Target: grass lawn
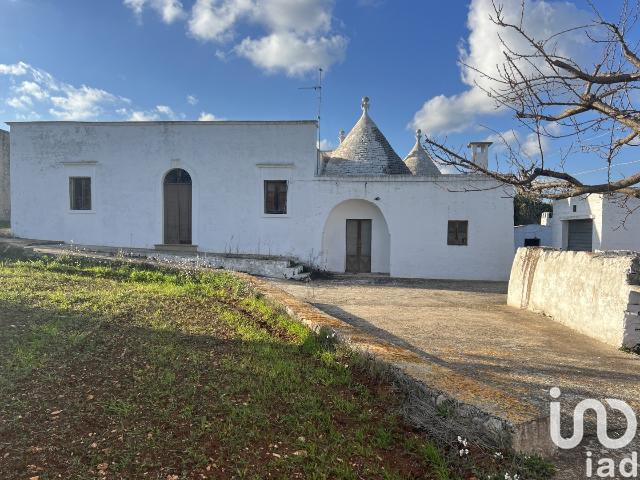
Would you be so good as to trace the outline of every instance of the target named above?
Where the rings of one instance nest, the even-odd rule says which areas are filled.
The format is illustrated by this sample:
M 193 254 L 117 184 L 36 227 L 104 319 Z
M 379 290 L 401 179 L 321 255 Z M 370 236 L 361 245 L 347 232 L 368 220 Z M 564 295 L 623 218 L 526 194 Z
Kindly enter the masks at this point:
M 267 303 L 236 276 L 220 272 L 189 272 L 128 265 L 110 265 L 70 259 L 23 261 L 0 259 L 0 479 L 140 478 L 174 480 L 181 478 L 440 478 L 470 477 L 474 466 L 454 460 L 419 433 L 405 427 L 397 414 L 396 400 L 388 387 L 374 383 L 354 366 L 356 360 Z

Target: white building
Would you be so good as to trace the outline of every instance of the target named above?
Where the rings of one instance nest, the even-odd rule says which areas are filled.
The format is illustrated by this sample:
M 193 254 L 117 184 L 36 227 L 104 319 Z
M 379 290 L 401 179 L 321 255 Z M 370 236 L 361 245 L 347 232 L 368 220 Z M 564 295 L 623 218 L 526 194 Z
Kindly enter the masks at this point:
M 513 204 L 511 195 L 485 176 L 474 174 L 441 174 L 418 141 L 405 162 L 397 155 L 368 114 L 368 99 L 363 100 L 363 113 L 353 129 L 333 152 L 319 152 L 316 147 L 317 124 L 312 121 L 116 122 L 11 122 L 11 179 L 12 229 L 17 236 L 82 244 L 154 249 L 180 244 L 205 252 L 274 255 L 292 258 L 317 268 L 337 272 L 378 272 L 400 277 L 507 280 L 513 256 Z M 478 161 L 488 161 L 485 148 Z
M 552 236 L 552 227 L 547 225 L 535 224 L 528 224 L 526 225 L 518 225 L 514 227 L 514 246 L 516 250 L 521 247 L 536 246 L 552 246 L 553 239 Z
M 582 197 L 576 197 L 555 201 L 553 205 L 553 214 L 543 213 L 542 224 L 552 226 L 552 246 L 561 249 L 590 251 L 601 250 L 629 250 L 640 251 L 640 199 L 626 198 L 620 195 L 593 194 Z

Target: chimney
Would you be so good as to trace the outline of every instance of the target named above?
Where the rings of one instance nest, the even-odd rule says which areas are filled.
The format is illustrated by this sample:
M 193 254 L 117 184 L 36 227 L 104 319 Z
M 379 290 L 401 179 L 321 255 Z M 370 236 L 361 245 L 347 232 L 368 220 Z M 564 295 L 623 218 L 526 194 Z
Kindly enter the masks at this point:
M 470 142 L 467 147 L 471 149 L 472 158 L 472 162 L 481 167 L 488 170 L 488 153 L 489 147 L 493 142 Z
M 339 132 L 338 139 L 339 139 L 339 143 L 342 143 L 346 137 L 345 131 L 341 129 Z

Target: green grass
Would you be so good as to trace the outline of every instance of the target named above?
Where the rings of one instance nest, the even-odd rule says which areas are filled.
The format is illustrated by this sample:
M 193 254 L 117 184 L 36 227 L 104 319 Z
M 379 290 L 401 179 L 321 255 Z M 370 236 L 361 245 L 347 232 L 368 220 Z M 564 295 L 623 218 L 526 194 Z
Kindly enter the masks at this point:
M 102 473 L 119 478 L 262 478 L 270 474 L 272 478 L 436 478 L 435 470 L 417 447 L 410 451 L 403 447 L 406 436 L 415 438 L 418 445 L 430 445 L 417 434 L 404 427 L 395 413 L 392 394 L 367 385 L 365 379 L 350 370 L 348 355 L 338 352 L 323 335 L 318 336 L 265 301 L 236 276 L 226 273 L 183 272 L 127 265 L 110 265 L 67 259 L 31 261 L 6 260 L 0 266 L 0 478 L 94 478 Z
M 457 461 L 455 449 L 442 448 L 401 423 L 396 397 L 389 387 L 373 382 L 358 366 L 360 360 L 337 346 L 323 331 L 317 335 L 269 303 L 236 275 L 222 272 L 185 271 L 65 258 L 22 261 L 14 255 L 0 259 L 0 478 L 140 478 L 157 479 L 200 478 L 372 478 L 389 479 L 412 478 L 454 479 L 478 471 L 472 463 Z

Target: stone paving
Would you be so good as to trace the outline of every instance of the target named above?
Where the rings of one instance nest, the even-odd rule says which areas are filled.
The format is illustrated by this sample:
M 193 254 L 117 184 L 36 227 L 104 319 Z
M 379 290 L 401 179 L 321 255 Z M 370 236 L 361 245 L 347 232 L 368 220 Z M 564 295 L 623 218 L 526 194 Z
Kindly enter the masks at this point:
M 476 403 L 494 409 L 492 397 L 497 390 L 519 403 L 506 408 L 523 408 L 524 414 L 532 407 L 542 412 L 549 412 L 549 388 L 556 386 L 562 390 L 564 436 L 569 436 L 571 429 L 564 429 L 565 423 L 572 423 L 567 411 L 584 398 L 617 398 L 625 400 L 640 414 L 640 357 L 625 353 L 569 329 L 544 316 L 506 306 L 506 283 L 405 280 L 344 275 L 329 279 L 302 283 L 272 280 L 270 283 L 365 332 L 379 337 L 451 373 L 438 387 L 444 386 L 455 396 L 463 396 L 467 387 L 458 378 L 466 378 L 485 387 L 485 391 L 474 392 Z M 597 442 L 594 425 L 588 420 L 584 443 L 577 449 L 558 453 L 556 459 L 559 469 L 558 478 L 584 478 L 585 450 L 591 450 L 596 461 L 603 456 L 621 457 L 640 449 L 638 438 L 623 451 L 607 452 Z M 618 417 L 610 418 L 609 427 L 612 438 L 623 433 L 625 424 Z M 439 381 L 438 377 L 426 376 L 426 382 Z

